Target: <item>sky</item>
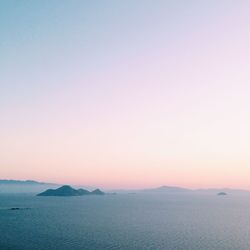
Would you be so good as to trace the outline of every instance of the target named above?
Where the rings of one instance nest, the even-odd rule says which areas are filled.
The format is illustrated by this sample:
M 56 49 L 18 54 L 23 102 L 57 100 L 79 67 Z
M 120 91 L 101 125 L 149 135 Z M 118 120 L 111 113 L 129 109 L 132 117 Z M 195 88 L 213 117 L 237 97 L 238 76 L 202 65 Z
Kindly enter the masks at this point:
M 246 0 L 212 0 L 208 1 L 190 0 L 130 0 L 122 1 L 74 0 L 70 1 L 62 0 L 0 0 L 0 179 L 32 179 L 51 182 L 77 184 L 110 188 L 137 188 L 170 185 L 197 188 L 217 187 L 250 188 L 250 28 L 250 2 Z

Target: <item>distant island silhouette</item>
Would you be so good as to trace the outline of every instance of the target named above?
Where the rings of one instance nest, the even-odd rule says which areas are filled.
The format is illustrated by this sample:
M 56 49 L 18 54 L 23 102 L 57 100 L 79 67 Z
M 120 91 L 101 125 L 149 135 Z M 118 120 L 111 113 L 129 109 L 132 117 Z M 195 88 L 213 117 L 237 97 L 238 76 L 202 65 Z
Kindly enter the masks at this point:
M 65 194 L 62 190 L 57 190 L 58 188 L 63 186 L 63 184 L 55 183 L 42 182 L 34 180 L 22 180 L 4 179 L 0 179 L 0 194 L 4 193 L 11 194 L 23 193 L 28 194 L 28 193 L 41 196 L 78 196 L 90 194 L 96 194 L 98 195 L 104 193 L 100 190 L 93 186 L 79 185 L 75 186 L 75 189 L 70 186 L 71 190 L 66 188 Z M 177 186 L 170 186 L 164 185 L 159 187 L 151 188 L 125 189 L 105 189 L 105 195 L 106 194 L 135 194 L 144 193 L 159 194 L 157 193 L 166 194 L 203 194 L 220 195 L 224 195 L 218 193 L 226 193 L 226 195 L 250 194 L 250 190 L 243 189 L 227 188 L 226 187 L 220 188 L 203 188 L 193 189 Z M 95 190 L 91 192 L 87 190 Z M 62 192 L 62 194 L 59 193 Z
M 92 192 L 85 189 L 75 189 L 68 185 L 64 185 L 56 189 L 48 189 L 45 191 L 41 193 L 37 194 L 37 196 L 75 196 L 92 195 L 103 195 L 106 194 L 99 189 L 96 189 L 93 191 Z
M 225 192 L 220 192 L 216 194 L 219 196 L 224 196 L 228 194 Z
M 149 189 L 144 189 L 143 192 L 157 192 L 161 193 L 168 192 L 189 192 L 193 190 L 185 188 L 173 186 L 160 186 L 160 187 Z
M 32 180 L 21 180 L 5 179 L 0 179 L 0 185 L 19 185 L 17 184 L 26 185 L 59 185 L 54 183 L 40 182 Z

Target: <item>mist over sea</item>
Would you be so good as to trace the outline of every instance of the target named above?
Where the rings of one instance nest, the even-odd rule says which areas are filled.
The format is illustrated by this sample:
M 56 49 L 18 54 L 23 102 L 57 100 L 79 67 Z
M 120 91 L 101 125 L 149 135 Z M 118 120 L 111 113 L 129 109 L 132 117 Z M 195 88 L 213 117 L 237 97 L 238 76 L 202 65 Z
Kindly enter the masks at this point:
M 245 250 L 250 249 L 250 195 L 230 195 L 221 197 L 214 194 L 147 194 L 123 194 L 99 196 L 67 197 L 37 197 L 33 195 L 0 195 L 0 250 L 7 250 L 85 250 L 127 249 L 131 250 L 150 249 L 210 250 L 214 249 L 219 250 Z M 13 207 L 30 208 L 21 210 L 8 210 Z

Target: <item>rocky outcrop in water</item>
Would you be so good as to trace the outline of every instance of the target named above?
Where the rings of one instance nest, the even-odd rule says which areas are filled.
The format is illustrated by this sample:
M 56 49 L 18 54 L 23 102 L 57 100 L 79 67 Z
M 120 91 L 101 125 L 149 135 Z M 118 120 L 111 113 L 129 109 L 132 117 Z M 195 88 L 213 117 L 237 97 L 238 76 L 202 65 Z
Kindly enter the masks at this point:
M 37 196 L 75 196 L 92 195 L 103 195 L 106 194 L 99 189 L 97 189 L 91 192 L 87 190 L 83 189 L 75 189 L 68 185 L 65 185 L 57 189 L 49 189 L 43 192 L 38 194 Z

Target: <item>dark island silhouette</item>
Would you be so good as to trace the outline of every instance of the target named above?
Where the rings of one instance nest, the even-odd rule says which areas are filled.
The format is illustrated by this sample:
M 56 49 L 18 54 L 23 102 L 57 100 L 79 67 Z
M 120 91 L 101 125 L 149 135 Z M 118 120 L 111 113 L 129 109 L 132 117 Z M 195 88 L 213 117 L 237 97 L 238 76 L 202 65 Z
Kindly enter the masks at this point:
M 219 196 L 224 196 L 228 194 L 225 192 L 220 192 L 216 194 Z
M 17 210 L 28 210 L 32 208 L 24 207 L 26 208 L 18 207 L 12 207 L 7 210 L 10 210 L 14 211 Z
M 92 195 L 103 195 L 106 194 L 99 189 L 95 189 L 95 190 L 91 192 L 87 190 L 83 189 L 75 189 L 68 185 L 64 185 L 56 189 L 49 189 L 43 192 L 38 194 L 37 196 L 75 196 Z

